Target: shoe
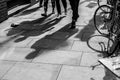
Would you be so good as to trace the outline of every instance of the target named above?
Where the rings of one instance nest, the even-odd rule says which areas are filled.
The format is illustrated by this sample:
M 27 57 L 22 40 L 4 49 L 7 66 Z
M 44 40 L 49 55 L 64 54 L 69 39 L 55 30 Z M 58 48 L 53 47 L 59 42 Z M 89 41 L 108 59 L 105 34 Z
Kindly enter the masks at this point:
M 75 29 L 76 28 L 75 23 L 75 21 L 72 21 L 71 26 L 69 29 Z
M 13 24 L 12 22 L 11 27 L 15 28 L 16 27 L 20 25 L 17 24 Z
M 61 14 L 58 14 L 57 17 L 58 20 L 61 16 Z
M 42 16 L 47 17 L 47 15 L 48 14 L 45 13 L 41 14 Z

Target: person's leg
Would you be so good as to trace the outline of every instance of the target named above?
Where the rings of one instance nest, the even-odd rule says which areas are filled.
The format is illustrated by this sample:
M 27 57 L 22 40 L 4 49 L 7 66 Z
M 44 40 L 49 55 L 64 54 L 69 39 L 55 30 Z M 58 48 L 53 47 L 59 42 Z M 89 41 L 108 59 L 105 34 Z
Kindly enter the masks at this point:
M 61 0 L 65 11 L 65 14 L 67 14 L 67 4 L 66 0 Z
M 54 8 L 55 10 L 55 0 L 51 0 L 52 6 L 52 13 L 54 14 L 55 13 Z
M 75 28 L 75 24 L 79 16 L 78 11 L 79 4 L 79 0 L 73 1 L 75 0 L 69 0 L 70 2 L 71 8 L 73 12 L 72 19 L 71 29 L 74 29 Z
M 60 4 L 60 0 L 55 0 L 56 2 L 56 6 L 58 14 L 58 16 L 61 15 L 61 9 Z
M 44 0 L 44 14 L 41 15 L 43 16 L 47 16 L 47 12 L 48 6 L 48 0 Z
M 40 0 L 39 4 L 39 8 L 40 7 L 44 6 L 41 4 L 43 4 L 43 0 Z

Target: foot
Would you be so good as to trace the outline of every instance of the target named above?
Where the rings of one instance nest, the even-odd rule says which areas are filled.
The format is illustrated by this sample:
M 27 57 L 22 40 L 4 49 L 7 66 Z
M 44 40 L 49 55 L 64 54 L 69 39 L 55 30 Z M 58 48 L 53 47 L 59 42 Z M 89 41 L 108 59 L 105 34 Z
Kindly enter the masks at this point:
M 17 24 L 13 24 L 12 22 L 11 27 L 15 28 L 16 27 L 20 25 Z
M 57 17 L 58 20 L 61 16 L 61 14 L 58 14 Z
M 75 29 L 76 28 L 75 23 L 75 21 L 72 21 L 71 26 L 69 29 Z
M 41 14 L 42 16 L 47 17 L 47 15 L 48 14 L 45 13 Z

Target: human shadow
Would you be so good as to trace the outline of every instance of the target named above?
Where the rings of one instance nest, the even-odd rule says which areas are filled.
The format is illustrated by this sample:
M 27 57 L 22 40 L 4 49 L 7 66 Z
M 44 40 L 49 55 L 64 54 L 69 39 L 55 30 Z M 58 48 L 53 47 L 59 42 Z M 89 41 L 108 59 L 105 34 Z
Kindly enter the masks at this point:
M 32 6 L 30 4 L 18 10 L 13 13 L 9 14 L 8 17 L 11 17 L 17 14 L 22 11 L 23 11 L 28 8 Z M 20 6 L 21 6 L 21 5 L 20 4 Z
M 70 27 L 70 23 L 66 25 L 61 28 L 61 29 L 50 35 L 48 35 L 41 39 L 36 41 L 31 47 L 33 50 L 34 48 L 34 51 L 28 54 L 25 58 L 28 59 L 34 59 L 34 58 L 39 56 L 39 55 L 43 53 L 42 51 L 45 50 L 47 51 L 54 50 L 66 47 L 66 45 L 67 47 L 69 43 L 66 41 L 68 38 L 77 32 L 77 30 L 73 31 L 69 31 L 68 28 Z M 59 40 L 57 37 L 57 40 L 54 36 L 60 37 L 59 38 Z
M 19 42 L 22 41 L 28 38 L 28 37 L 31 37 L 31 36 L 37 36 L 42 34 L 52 29 L 55 27 L 53 27 L 55 24 L 59 23 L 62 20 L 62 18 L 64 18 L 64 17 L 60 17 L 59 19 L 54 19 L 47 22 L 48 22 L 41 25 L 38 25 L 38 27 L 41 27 L 40 29 L 33 29 L 33 30 L 28 30 L 24 32 L 21 34 L 23 37 L 16 39 L 15 42 Z M 34 26 L 34 27 L 37 27 L 37 26 Z M 41 26 L 42 26 L 42 27 Z
M 31 14 L 31 13 L 36 11 L 39 10 L 39 7 L 35 7 L 35 8 L 25 10 L 21 12 L 19 12 L 21 13 L 15 16 L 16 17 L 26 15 Z
M 7 34 L 7 36 L 10 36 L 18 34 L 24 32 L 34 30 L 40 30 L 42 26 L 37 25 L 39 26 L 34 25 L 37 24 L 41 24 L 45 22 L 47 18 L 51 16 L 53 14 L 49 14 L 47 17 L 43 17 L 32 21 L 24 21 L 19 24 L 20 25 L 14 28 L 11 28 Z M 51 19 L 51 18 L 50 17 L 50 19 Z

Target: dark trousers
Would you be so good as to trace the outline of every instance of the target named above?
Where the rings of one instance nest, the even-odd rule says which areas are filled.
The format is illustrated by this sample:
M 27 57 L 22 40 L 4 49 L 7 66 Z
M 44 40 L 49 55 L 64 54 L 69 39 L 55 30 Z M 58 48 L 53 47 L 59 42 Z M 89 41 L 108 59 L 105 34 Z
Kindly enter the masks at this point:
M 81 0 L 69 0 L 71 7 L 71 8 L 73 12 L 72 20 L 76 20 L 75 21 L 77 20 L 79 16 L 78 12 L 79 2 Z
M 61 14 L 61 9 L 60 4 L 60 0 L 55 0 L 56 2 L 56 6 L 58 14 Z
M 65 12 L 67 11 L 67 4 L 66 0 L 61 0 L 64 8 Z
M 51 0 L 52 5 L 52 9 L 54 12 L 55 6 L 55 0 Z
M 48 1 L 50 0 L 44 0 L 44 8 L 45 14 L 47 12 L 48 8 Z
M 42 6 L 43 2 L 43 0 L 40 0 L 40 4 L 38 5 Z
M 54 0 L 56 1 L 56 5 L 58 14 L 61 14 L 61 11 L 60 0 Z M 67 4 L 66 0 L 61 0 L 64 8 L 65 10 L 66 12 L 67 10 Z

